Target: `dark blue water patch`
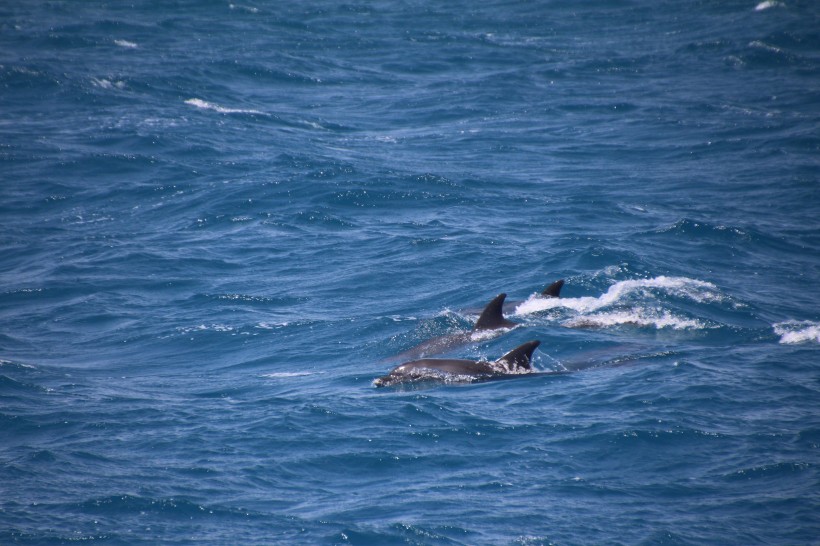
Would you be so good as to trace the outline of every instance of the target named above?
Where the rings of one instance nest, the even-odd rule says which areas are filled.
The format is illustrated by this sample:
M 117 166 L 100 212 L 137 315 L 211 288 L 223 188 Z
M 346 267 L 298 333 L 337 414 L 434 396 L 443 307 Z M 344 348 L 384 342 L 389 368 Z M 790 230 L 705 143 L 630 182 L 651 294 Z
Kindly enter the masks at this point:
M 771 482 L 777 484 L 783 488 L 787 482 L 799 483 L 803 484 L 803 475 L 811 474 L 810 469 L 811 463 L 805 462 L 778 462 L 766 464 L 756 467 L 740 469 L 724 477 L 725 481 L 738 481 Z
M 41 66 L 29 64 L 18 64 L 16 65 L 4 65 L 0 70 L 0 80 L 7 89 L 23 91 L 30 93 L 32 90 L 39 92 L 45 89 L 49 89 L 54 90 L 59 88 L 60 80 L 58 76 L 50 73 L 51 72 Z
M 427 544 L 446 545 L 464 544 L 472 540 L 478 540 L 469 531 L 455 527 L 428 528 L 404 523 L 396 523 L 385 529 L 369 528 L 365 525 L 353 527 L 346 527 L 334 535 L 327 537 L 329 541 L 341 544 L 364 544 L 395 541 L 410 542 L 419 542 Z
M 799 431 L 795 436 L 793 442 L 797 447 L 808 447 L 815 448 L 820 445 L 820 429 L 810 428 L 810 429 Z
M 0 422 L 2 422 L 4 432 L 10 436 L 12 435 L 17 436 L 24 435 L 28 433 L 37 426 L 34 422 L 19 415 L 2 413 L 4 414 L 0 414 Z M 2 390 L 4 398 L 10 402 L 15 399 L 5 386 Z M 3 380 L 3 383 L 7 383 L 9 380 Z
M 320 59 L 296 58 L 289 56 L 282 56 L 278 58 L 263 61 L 254 57 L 247 58 L 240 62 L 236 60 L 231 61 L 223 60 L 215 63 L 213 67 L 215 71 L 229 75 L 231 81 L 249 83 L 255 85 L 264 84 L 278 86 L 287 85 L 301 86 L 321 83 L 325 84 L 342 83 L 331 77 L 329 82 L 326 75 L 329 71 L 332 75 L 334 67 L 329 66 Z M 325 77 L 321 79 L 310 74 L 320 73 Z M 346 71 L 340 67 L 336 69 L 343 73 Z M 267 43 L 260 46 L 266 47 Z
M 306 301 L 306 298 L 301 298 L 285 295 L 274 296 L 243 294 L 198 294 L 193 297 L 192 305 L 198 305 L 203 300 L 220 303 L 222 305 L 254 308 L 255 307 L 270 309 L 278 307 L 289 307 Z
M 172 543 L 184 544 L 203 539 L 216 542 L 229 539 L 229 533 L 219 530 L 228 524 L 233 528 L 230 535 L 241 540 L 248 530 L 264 521 L 280 520 L 279 529 L 291 529 L 287 534 L 299 535 L 300 522 L 298 518 L 283 517 L 239 507 L 200 504 L 183 498 L 123 494 L 104 497 L 92 498 L 81 503 L 63 503 L 63 511 L 73 515 L 74 519 L 43 521 L 40 515 L 46 507 L 41 504 L 35 505 L 31 519 L 39 529 L 38 538 L 19 529 L 7 533 L 15 542 L 38 543 L 45 535 L 51 543 L 60 544 L 84 540 L 99 541 L 105 543 L 149 543 L 166 534 L 172 526 L 181 525 L 188 528 L 187 536 L 174 539 Z
M 95 513 L 108 516 L 118 516 L 131 515 L 136 512 L 155 515 L 160 517 L 181 518 L 204 517 L 205 515 L 228 516 L 239 514 L 250 517 L 250 513 L 241 509 L 235 509 L 203 506 L 185 499 L 167 498 L 157 499 L 126 495 L 94 499 L 86 501 L 77 507 L 84 512 Z

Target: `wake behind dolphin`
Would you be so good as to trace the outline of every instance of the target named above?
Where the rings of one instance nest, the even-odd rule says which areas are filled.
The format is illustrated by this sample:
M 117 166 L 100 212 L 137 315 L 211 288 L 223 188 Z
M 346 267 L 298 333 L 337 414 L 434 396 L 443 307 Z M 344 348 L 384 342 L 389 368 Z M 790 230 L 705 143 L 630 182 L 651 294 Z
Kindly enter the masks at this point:
M 531 373 L 531 356 L 541 341 L 535 340 L 520 345 L 497 360 L 492 362 L 483 360 L 477 361 L 462 359 L 423 359 L 406 362 L 396 367 L 387 375 L 378 378 L 373 381 L 374 386 L 379 387 L 391 386 L 408 382 L 436 380 L 442 380 L 450 382 L 467 382 L 484 381 Z

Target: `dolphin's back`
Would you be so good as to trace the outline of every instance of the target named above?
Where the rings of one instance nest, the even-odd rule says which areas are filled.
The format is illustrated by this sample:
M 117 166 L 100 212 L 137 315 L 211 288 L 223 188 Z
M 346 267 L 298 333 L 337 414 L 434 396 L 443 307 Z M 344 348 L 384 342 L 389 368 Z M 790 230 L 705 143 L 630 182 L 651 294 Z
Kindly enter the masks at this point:
M 475 361 L 463 359 L 421 359 L 419 360 L 407 362 L 395 368 L 391 374 L 411 375 L 415 372 L 419 372 L 423 373 L 424 370 L 455 375 L 485 375 L 497 373 L 495 369 L 489 362 L 481 361 Z

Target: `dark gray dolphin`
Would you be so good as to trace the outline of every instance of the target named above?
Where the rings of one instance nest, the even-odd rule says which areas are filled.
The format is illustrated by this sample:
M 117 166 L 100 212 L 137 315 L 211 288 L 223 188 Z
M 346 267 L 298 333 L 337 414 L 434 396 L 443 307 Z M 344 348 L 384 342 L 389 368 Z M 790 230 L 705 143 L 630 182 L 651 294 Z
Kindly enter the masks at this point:
M 541 292 L 541 296 L 548 298 L 560 298 L 560 292 L 565 283 L 564 278 L 556 281 L 547 287 Z
M 531 369 L 530 360 L 535 349 L 541 343 L 537 339 L 523 344 L 517 347 L 494 362 L 459 359 L 423 359 L 406 362 L 393 369 L 388 375 L 377 378 L 373 382 L 374 386 L 379 387 L 389 386 L 407 382 L 441 379 L 468 381 L 485 381 L 529 373 Z
M 503 311 L 504 301 L 507 295 L 503 293 L 497 296 L 490 302 L 486 305 L 473 328 L 473 332 L 484 330 L 490 330 L 502 328 L 510 328 L 518 324 L 504 318 Z
M 436 355 L 469 343 L 473 340 L 473 336 L 477 333 L 501 329 L 510 329 L 518 324 L 505 319 L 503 313 L 503 305 L 507 294 L 501 293 L 487 304 L 470 332 L 464 331 L 437 337 L 428 340 L 387 360 L 395 360 L 407 358 L 415 358 Z

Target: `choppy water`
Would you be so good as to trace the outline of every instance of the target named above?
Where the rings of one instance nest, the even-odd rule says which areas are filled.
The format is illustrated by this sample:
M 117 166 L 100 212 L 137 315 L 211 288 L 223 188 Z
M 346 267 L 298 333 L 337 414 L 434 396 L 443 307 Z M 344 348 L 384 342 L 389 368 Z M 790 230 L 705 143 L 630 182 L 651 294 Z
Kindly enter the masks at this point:
M 817 544 L 820 531 L 820 7 L 811 1 L 643 2 L 636 1 L 316 2 L 20 2 L 0 9 L 0 544 Z M 493 359 L 526 340 L 539 339 L 535 368 L 575 373 L 478 384 L 375 389 L 371 381 L 391 368 L 384 360 L 429 338 L 471 327 L 472 312 L 502 291 L 520 303 L 512 319 L 523 325 L 455 350 L 450 356 Z M 532 296 L 559 277 L 567 280 L 559 301 Z

